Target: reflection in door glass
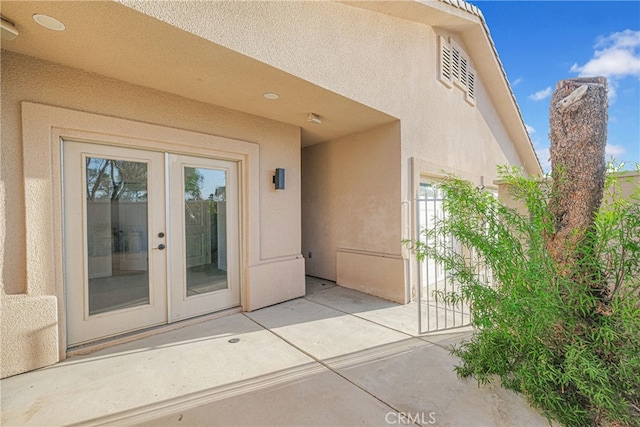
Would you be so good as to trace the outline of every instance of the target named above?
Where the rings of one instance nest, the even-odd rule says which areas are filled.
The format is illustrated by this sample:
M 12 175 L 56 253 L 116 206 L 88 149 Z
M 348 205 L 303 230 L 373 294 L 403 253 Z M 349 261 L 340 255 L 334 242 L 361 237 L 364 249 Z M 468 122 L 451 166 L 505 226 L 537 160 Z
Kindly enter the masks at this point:
M 226 196 L 226 171 L 202 168 L 184 167 L 185 231 L 186 275 L 186 296 L 195 296 L 227 288 Z
M 89 314 L 92 315 L 149 303 L 148 243 L 147 163 L 88 157 L 86 161 L 86 225 L 89 291 Z

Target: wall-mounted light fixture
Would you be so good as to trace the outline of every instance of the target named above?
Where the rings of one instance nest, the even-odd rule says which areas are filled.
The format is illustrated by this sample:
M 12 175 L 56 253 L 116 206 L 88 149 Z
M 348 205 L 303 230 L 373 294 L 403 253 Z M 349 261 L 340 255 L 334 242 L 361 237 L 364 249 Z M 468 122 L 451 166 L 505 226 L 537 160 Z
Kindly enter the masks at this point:
M 320 124 L 322 123 L 321 119 L 318 115 L 313 113 L 309 113 L 308 120 L 308 121 L 313 123 Z
M 5 40 L 12 40 L 16 38 L 19 34 L 19 33 L 14 24 L 5 18 L 0 16 L 1 38 Z
M 285 169 L 283 168 L 279 168 L 275 169 L 275 174 L 273 177 L 273 182 L 275 185 L 275 189 L 277 190 L 281 190 L 285 189 Z

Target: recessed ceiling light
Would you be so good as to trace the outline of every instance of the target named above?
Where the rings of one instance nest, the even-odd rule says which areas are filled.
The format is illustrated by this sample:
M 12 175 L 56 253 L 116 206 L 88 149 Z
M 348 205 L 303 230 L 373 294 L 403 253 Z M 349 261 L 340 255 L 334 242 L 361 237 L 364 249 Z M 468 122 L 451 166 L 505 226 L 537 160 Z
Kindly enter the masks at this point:
M 270 92 L 264 93 L 264 98 L 271 100 L 275 100 L 279 98 L 279 95 L 276 93 Z
M 55 18 L 42 14 L 33 14 L 33 18 L 35 22 L 48 29 L 56 31 L 62 31 L 66 29 L 65 25 L 60 21 Z

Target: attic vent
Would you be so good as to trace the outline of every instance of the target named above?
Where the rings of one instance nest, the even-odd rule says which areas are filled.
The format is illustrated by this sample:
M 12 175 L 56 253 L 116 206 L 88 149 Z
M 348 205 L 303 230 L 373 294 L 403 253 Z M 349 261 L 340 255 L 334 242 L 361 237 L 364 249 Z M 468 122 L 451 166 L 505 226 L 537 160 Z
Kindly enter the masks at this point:
M 452 79 L 455 83 L 460 81 L 460 61 L 461 55 L 459 50 L 454 46 L 451 47 L 452 57 L 452 64 L 451 68 L 452 72 Z
M 467 81 L 468 65 L 468 61 L 465 57 L 461 56 L 460 59 L 460 73 L 459 84 L 463 89 L 467 87 Z
M 462 48 L 453 40 L 449 40 L 442 36 L 438 36 L 439 48 L 439 80 L 447 87 L 457 86 L 465 92 L 465 99 L 471 105 L 475 105 L 476 99 L 475 86 L 477 77 L 475 70 L 471 67 L 471 62 Z
M 451 49 L 449 44 L 443 36 L 439 36 L 439 51 L 440 55 L 439 80 L 443 83 L 448 87 L 452 87 L 452 54 Z
M 467 72 L 467 84 L 466 101 L 470 104 L 475 106 L 476 102 L 475 85 L 476 76 L 475 71 L 470 67 Z

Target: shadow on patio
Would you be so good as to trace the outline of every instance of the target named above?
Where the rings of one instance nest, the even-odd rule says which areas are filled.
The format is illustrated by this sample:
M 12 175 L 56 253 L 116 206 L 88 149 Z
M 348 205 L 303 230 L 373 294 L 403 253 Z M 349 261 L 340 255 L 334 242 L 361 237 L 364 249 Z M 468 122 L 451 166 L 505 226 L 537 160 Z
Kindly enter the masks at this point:
M 460 380 L 453 371 L 455 360 L 444 347 L 461 339 L 465 333 L 417 336 L 417 314 L 415 306 L 402 306 L 328 283 L 310 288 L 307 296 L 250 313 L 236 314 L 204 322 L 112 347 L 83 356 L 76 356 L 54 366 L 2 380 L 2 425 L 309 425 L 396 425 L 411 424 L 436 425 L 548 425 L 547 421 L 527 405 L 522 398 L 496 385 L 479 388 L 474 380 Z

